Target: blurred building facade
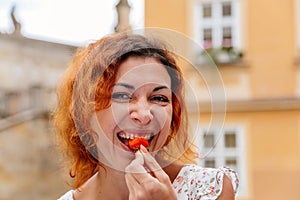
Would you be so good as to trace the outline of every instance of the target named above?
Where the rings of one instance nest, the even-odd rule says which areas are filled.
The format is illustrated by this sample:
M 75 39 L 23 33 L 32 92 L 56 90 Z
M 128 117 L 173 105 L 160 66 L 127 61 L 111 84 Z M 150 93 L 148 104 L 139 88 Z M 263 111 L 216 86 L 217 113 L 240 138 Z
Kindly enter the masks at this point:
M 76 47 L 66 45 L 53 43 L 26 38 L 21 35 L 21 26 L 14 17 L 13 12 L 11 16 L 16 30 L 11 34 L 0 34 L 0 146 L 0 200 L 28 199 L 55 199 L 60 195 L 66 191 L 66 185 L 63 179 L 58 155 L 54 143 L 53 133 L 49 119 L 49 115 L 55 102 L 55 97 L 54 88 L 59 78 L 69 62 Z
M 78 47 L 62 44 L 44 41 L 25 37 L 21 34 L 22 26 L 15 17 L 14 12 L 16 7 L 12 7 L 10 16 L 14 26 L 14 32 L 10 34 L 0 33 L 0 146 L 0 200 L 35 199 L 51 200 L 56 199 L 70 189 L 66 183 L 68 173 L 62 167 L 63 162 L 60 157 L 58 149 L 55 145 L 55 137 L 50 120 L 50 116 L 56 102 L 55 87 L 73 55 Z M 116 26 L 116 31 L 124 31 L 130 29 L 129 18 L 130 7 L 127 1 L 121 0 L 116 6 L 118 17 L 118 22 Z
M 299 199 L 300 193 L 300 74 L 300 0 L 277 1 L 241 0 L 181 0 L 173 1 L 145 0 L 145 26 L 166 28 L 180 32 L 193 39 L 206 50 L 215 62 L 222 77 L 227 98 L 227 109 L 224 127 L 221 134 L 208 129 L 211 117 L 210 110 L 204 106 L 210 103 L 204 94 L 202 99 L 201 116 L 193 116 L 200 119 L 198 134 L 204 141 L 203 147 L 215 149 L 204 159 L 199 159 L 200 163 L 207 167 L 217 167 L 225 165 L 235 168 L 238 172 L 240 177 L 240 186 L 237 199 L 246 200 L 285 199 Z M 204 86 L 200 81 L 197 92 L 200 97 Z M 188 77 L 194 76 L 188 73 Z

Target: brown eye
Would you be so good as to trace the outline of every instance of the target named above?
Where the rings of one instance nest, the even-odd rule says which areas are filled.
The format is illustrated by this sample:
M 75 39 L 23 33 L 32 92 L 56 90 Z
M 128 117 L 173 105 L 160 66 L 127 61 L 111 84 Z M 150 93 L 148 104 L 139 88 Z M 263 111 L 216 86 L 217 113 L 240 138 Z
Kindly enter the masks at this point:
M 150 96 L 150 101 L 155 102 L 161 104 L 168 104 L 170 102 L 169 98 L 163 95 L 156 95 L 151 97 Z
M 117 92 L 112 94 L 112 99 L 120 102 L 126 102 L 130 100 L 132 98 L 130 94 L 122 92 Z

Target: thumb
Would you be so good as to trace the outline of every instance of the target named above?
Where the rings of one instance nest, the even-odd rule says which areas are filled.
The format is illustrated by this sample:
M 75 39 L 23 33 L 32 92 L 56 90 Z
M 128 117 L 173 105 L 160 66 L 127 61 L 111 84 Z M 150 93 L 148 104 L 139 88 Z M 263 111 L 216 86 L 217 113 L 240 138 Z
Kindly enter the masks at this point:
M 125 172 L 128 173 L 146 173 L 146 169 L 144 167 L 144 158 L 142 154 L 138 151 L 135 154 L 135 159 L 125 168 Z

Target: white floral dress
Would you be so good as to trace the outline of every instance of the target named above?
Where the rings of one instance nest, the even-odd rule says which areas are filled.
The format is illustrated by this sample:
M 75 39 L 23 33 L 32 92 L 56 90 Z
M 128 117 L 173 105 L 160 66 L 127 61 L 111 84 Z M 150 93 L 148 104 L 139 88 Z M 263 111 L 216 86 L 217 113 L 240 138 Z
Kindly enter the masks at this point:
M 231 181 L 233 188 L 236 194 L 238 186 L 239 181 L 237 175 L 235 171 L 229 168 L 223 167 L 217 169 L 213 168 L 203 168 L 197 165 L 185 165 L 181 170 L 177 176 L 173 183 L 173 187 L 177 195 L 177 199 L 182 200 L 214 200 L 218 198 L 222 192 L 223 180 L 225 174 Z M 70 190 L 65 194 L 57 200 L 73 200 L 73 194 L 74 190 Z
M 222 191 L 223 183 L 223 178 L 225 174 L 231 181 L 233 188 L 236 194 L 238 186 L 239 181 L 237 175 L 235 171 L 229 168 L 223 167 L 217 169 L 213 168 L 203 168 L 199 166 L 195 165 L 185 165 L 181 170 L 177 176 L 173 183 L 173 187 L 176 193 L 179 200 L 213 200 L 217 199 L 220 195 Z

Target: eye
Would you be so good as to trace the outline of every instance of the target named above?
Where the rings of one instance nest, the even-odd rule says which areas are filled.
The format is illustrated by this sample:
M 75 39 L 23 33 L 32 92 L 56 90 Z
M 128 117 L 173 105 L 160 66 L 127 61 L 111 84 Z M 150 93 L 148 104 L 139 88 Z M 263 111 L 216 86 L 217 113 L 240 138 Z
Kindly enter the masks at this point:
M 151 96 L 150 99 L 150 101 L 161 104 L 162 105 L 166 105 L 170 102 L 169 98 L 163 95 L 154 95 L 156 96 Z
M 122 102 L 126 102 L 128 101 L 132 98 L 130 94 L 123 92 L 117 92 L 112 94 L 112 99 L 118 101 Z

